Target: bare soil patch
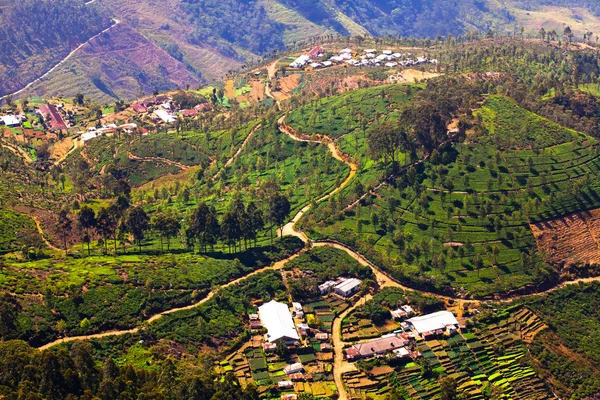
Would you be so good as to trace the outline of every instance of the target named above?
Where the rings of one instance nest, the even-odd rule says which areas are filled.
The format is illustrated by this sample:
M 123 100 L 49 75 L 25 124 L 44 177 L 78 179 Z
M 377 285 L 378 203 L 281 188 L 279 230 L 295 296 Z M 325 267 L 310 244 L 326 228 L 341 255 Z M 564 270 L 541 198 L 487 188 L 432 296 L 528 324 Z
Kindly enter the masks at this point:
M 265 91 L 264 84 L 259 80 L 251 80 L 250 82 L 251 90 L 247 95 L 248 97 L 252 103 L 258 103 L 262 101 L 264 99 L 265 95 Z
M 299 86 L 302 75 L 300 74 L 292 74 L 285 77 L 279 79 L 280 86 L 280 90 L 272 93 L 275 98 L 279 101 L 289 98 L 293 90 Z
M 73 146 L 73 141 L 72 137 L 68 137 L 64 139 L 53 144 L 51 151 L 51 158 L 58 160 L 62 159 L 69 151 Z
M 600 209 L 594 209 L 544 221 L 530 225 L 540 251 L 548 257 L 550 261 L 567 265 L 580 264 L 600 264 Z

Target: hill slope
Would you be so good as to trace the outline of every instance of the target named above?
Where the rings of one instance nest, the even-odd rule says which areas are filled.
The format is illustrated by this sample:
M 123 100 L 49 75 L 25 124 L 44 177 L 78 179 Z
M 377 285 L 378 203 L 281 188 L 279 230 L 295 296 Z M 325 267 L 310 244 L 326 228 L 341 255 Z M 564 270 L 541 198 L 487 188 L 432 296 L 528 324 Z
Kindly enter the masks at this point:
M 147 0 L 139 1 L 99 0 L 89 4 L 60 2 L 56 5 L 42 1 L 43 14 L 29 2 L 19 6 L 11 5 L 4 8 L 4 29 L 0 34 L 9 39 L 1 42 L 6 49 L 0 62 L 0 95 L 20 89 L 58 63 L 69 51 L 111 24 L 106 14 L 126 23 L 139 34 L 130 36 L 131 48 L 146 46 L 149 41 L 183 64 L 193 77 L 188 82 L 217 80 L 248 62 L 307 42 L 311 38 L 339 35 L 354 36 L 422 37 L 457 36 L 473 31 L 486 32 L 490 29 L 501 34 L 524 28 L 525 34 L 534 35 L 543 27 L 548 31 L 555 30 L 561 37 L 565 25 L 571 25 L 576 39 L 587 32 L 600 30 L 600 11 L 597 3 L 587 0 L 569 2 L 562 0 L 531 0 L 523 3 L 512 0 L 456 0 L 441 2 L 431 0 L 407 1 L 327 0 L 261 0 L 248 2 L 237 0 L 218 1 L 212 0 Z M 117 80 L 108 94 L 98 92 L 88 67 L 75 62 L 70 66 L 76 78 L 74 84 L 88 88 L 92 91 L 86 94 L 97 100 L 105 100 L 109 97 L 132 99 L 142 89 L 146 94 L 152 85 L 132 84 L 131 79 Z M 127 69 L 130 77 L 140 73 L 147 74 L 149 66 L 134 60 Z M 24 16 L 60 13 L 61 18 L 34 18 L 35 24 L 23 23 Z M 62 75 L 46 79 L 46 88 L 62 87 L 65 81 Z M 34 93 L 59 94 L 50 90 L 35 89 Z M 98 58 L 105 58 L 101 48 L 97 48 Z M 39 34 L 57 31 L 57 36 Z M 110 45 L 105 51 L 112 58 Z
M 198 84 L 199 80 L 195 75 L 186 69 L 184 65 L 125 23 L 120 23 L 109 31 L 92 40 L 80 49 L 75 55 L 45 78 L 35 84 L 24 93 L 28 95 L 50 96 L 58 94 L 70 97 L 82 92 L 88 96 L 102 102 L 111 102 L 118 98 L 133 98 L 142 93 L 147 93 L 156 90 L 166 90 Z

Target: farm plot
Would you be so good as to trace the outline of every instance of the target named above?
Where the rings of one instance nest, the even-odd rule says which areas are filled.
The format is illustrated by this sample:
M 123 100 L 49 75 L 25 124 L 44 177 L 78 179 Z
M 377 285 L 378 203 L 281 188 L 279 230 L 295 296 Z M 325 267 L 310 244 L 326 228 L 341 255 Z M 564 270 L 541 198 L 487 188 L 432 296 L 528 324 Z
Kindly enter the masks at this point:
M 353 373 L 343 375 L 351 392 L 363 396 L 368 395 L 375 396 L 387 393 L 392 389 L 404 392 L 416 399 L 425 399 L 436 398 L 440 392 L 439 379 L 446 377 L 454 379 L 457 385 L 457 393 L 471 399 L 484 399 L 483 392 L 492 387 L 506 396 L 515 399 L 547 399 L 551 398 L 544 384 L 536 374 L 528 358 L 526 348 L 515 334 L 514 325 L 516 320 L 508 318 L 481 327 L 480 333 L 463 333 L 442 339 L 417 342 L 417 348 L 422 356 L 414 362 L 402 363 L 390 363 L 391 370 L 369 365 L 362 373 Z
M 574 264 L 600 264 L 600 209 L 595 209 L 531 224 L 531 228 L 540 250 L 546 254 L 553 263 Z
M 287 121 L 293 128 L 299 132 L 307 134 L 314 134 L 319 133 L 324 134 L 334 139 L 360 128 L 364 130 L 369 124 L 382 115 L 386 115 L 390 118 L 398 118 L 398 111 L 403 105 L 407 104 L 413 93 L 418 89 L 413 85 L 386 85 L 365 89 L 351 91 L 338 95 L 313 101 L 293 110 L 288 116 Z
M 413 286 L 432 290 L 483 296 L 537 284 L 558 271 L 553 259 L 544 261 L 531 229 L 540 229 L 548 218 L 561 217 L 577 211 L 600 207 L 600 183 L 591 177 L 600 174 L 597 140 L 574 131 L 563 128 L 516 106 L 510 99 L 495 98 L 486 102 L 486 112 L 495 116 L 487 121 L 488 132 L 461 143 L 434 151 L 430 159 L 400 175 L 392 185 L 382 186 L 375 195 L 366 198 L 350 210 L 344 210 L 332 203 L 322 206 L 307 229 L 312 237 L 336 239 L 358 249 L 382 265 L 396 278 Z M 574 237 L 560 244 L 559 252 L 572 252 L 576 243 L 589 244 L 581 256 L 583 261 L 598 250 L 591 234 L 570 235 Z M 506 142 L 507 150 L 500 152 L 494 144 L 502 133 L 511 129 L 527 129 L 527 136 L 519 142 L 516 137 Z M 513 127 L 510 121 L 511 117 L 520 118 L 526 124 Z M 588 221 L 593 233 L 595 218 L 579 222 L 580 229 Z M 545 236 L 550 240 L 558 235 L 553 232 Z M 554 245 L 541 244 L 541 250 Z M 543 142 L 547 147 L 533 147 Z

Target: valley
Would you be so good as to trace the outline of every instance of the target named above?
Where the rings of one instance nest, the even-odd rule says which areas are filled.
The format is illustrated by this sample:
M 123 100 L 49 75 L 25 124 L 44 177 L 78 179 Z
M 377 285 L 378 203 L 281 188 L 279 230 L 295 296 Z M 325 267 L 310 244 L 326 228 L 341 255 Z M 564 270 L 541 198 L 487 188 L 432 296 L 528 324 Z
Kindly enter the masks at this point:
M 597 77 L 600 71 L 595 49 L 550 40 L 474 38 L 463 43 L 443 38 L 430 47 L 415 39 L 409 48 L 395 42 L 331 40 L 285 54 L 202 87 L 198 81 L 182 90 L 189 70 L 179 61 L 160 73 L 172 83 L 130 102 L 101 97 L 74 74 L 77 65 L 133 64 L 133 49 L 113 35 L 137 36 L 135 25 L 125 19 L 85 45 L 52 72 L 63 76 L 63 97 L 44 97 L 53 80 L 44 78 L 1 109 L 0 144 L 0 387 L 9 399 L 25 393 L 51 399 L 78 398 L 334 399 L 587 399 L 600 391 L 597 329 L 600 288 L 597 258 L 596 215 L 600 205 L 596 180 L 599 170 Z M 102 93 L 117 93 L 121 79 L 108 69 L 89 73 L 106 84 Z M 297 23 L 299 17 L 289 5 L 266 11 Z M 163 50 L 148 41 L 138 50 L 149 55 Z M 166 53 L 143 65 L 170 60 Z M 291 65 L 309 53 L 308 61 L 298 67 Z

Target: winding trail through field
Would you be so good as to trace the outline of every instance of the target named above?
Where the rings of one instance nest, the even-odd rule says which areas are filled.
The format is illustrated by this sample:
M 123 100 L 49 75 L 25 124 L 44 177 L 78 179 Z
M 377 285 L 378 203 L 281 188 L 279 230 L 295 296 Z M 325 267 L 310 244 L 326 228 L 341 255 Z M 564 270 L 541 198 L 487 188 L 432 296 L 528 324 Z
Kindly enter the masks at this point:
M 21 93 L 29 88 L 36 83 L 42 80 L 72 57 L 75 53 L 92 40 L 103 34 L 111 29 L 120 23 L 121 21 L 113 18 L 113 24 L 95 35 L 91 37 L 86 41 L 81 44 L 74 49 L 65 57 L 55 65 L 42 75 L 29 83 L 26 86 L 19 90 L 1 97 L 0 96 L 0 101 L 9 96 L 15 96 Z M 94 0 L 91 1 L 85 4 L 91 4 Z
M 112 336 L 120 336 L 128 334 L 134 334 L 140 331 L 146 325 L 156 321 L 165 316 L 176 312 L 188 310 L 195 308 L 207 302 L 214 297 L 217 292 L 213 290 L 208 293 L 207 296 L 197 302 L 187 306 L 167 310 L 154 315 L 144 321 L 141 326 L 125 330 L 116 330 L 103 332 L 95 334 L 78 336 L 66 337 L 54 341 L 37 348 L 40 350 L 45 350 L 60 344 L 76 341 L 94 339 Z M 255 275 L 271 270 L 280 270 L 288 262 L 302 254 L 306 250 L 303 250 L 285 259 L 276 262 L 269 266 L 258 269 L 248 274 L 238 278 L 220 286 L 221 289 L 235 285 Z
M 31 163 L 34 161 L 33 160 L 30 155 L 21 148 L 17 146 L 17 147 L 11 145 L 3 142 L 4 143 L 0 143 L 0 147 L 1 146 L 7 149 L 12 152 L 17 156 L 21 158 L 27 163 Z
M 132 160 L 141 161 L 154 161 L 161 162 L 178 167 L 179 168 L 184 171 L 189 169 L 190 167 L 181 163 L 168 159 L 161 157 L 142 157 L 136 156 L 130 152 L 128 150 L 127 154 L 128 158 Z
M 327 144 L 329 150 L 334 158 L 344 163 L 350 168 L 350 172 L 341 184 L 336 187 L 330 192 L 317 200 L 315 201 L 318 203 L 326 200 L 343 189 L 352 179 L 356 174 L 358 168 L 357 164 L 349 160 L 349 156 L 341 152 L 333 140 L 326 136 L 320 136 L 317 138 L 309 138 L 298 134 L 289 126 L 285 124 L 285 115 L 278 120 L 279 128 L 282 132 L 295 141 Z M 311 205 L 309 204 L 304 207 L 293 217 L 291 221 L 284 225 L 282 229 L 277 233 L 283 236 L 293 236 L 297 237 L 306 243 L 309 242 L 308 236 L 303 232 L 296 229 L 295 226 L 300 219 L 310 210 Z
M 256 131 L 261 128 L 262 124 L 257 124 L 251 131 L 247 136 L 241 145 L 233 156 L 227 160 L 225 164 L 215 173 L 211 179 L 215 181 L 218 176 L 224 171 L 226 167 L 230 166 L 233 162 L 239 155 L 246 146 Z
M 479 304 L 484 300 L 463 299 L 459 297 L 446 296 L 421 290 L 416 290 L 403 285 L 383 271 L 361 254 L 342 243 L 329 240 L 311 241 L 304 232 L 299 231 L 296 227 L 297 222 L 309 211 L 311 206 L 307 205 L 303 208 L 285 225 L 279 234 L 283 236 L 293 236 L 297 237 L 310 247 L 331 247 L 344 251 L 362 265 L 371 268 L 379 288 L 394 287 L 413 292 L 430 295 L 445 301 L 460 301 L 464 303 Z M 343 342 L 341 334 L 341 324 L 344 317 L 361 304 L 373 297 L 367 294 L 350 308 L 335 318 L 332 325 L 332 338 L 334 345 L 334 356 L 333 371 L 335 384 L 338 391 L 340 400 L 348 400 L 349 396 L 342 379 L 343 373 L 355 370 L 354 365 L 345 361 L 343 350 L 347 343 Z M 347 155 L 341 152 L 332 140 L 325 136 L 306 137 L 293 131 L 290 127 L 285 124 L 285 115 L 278 120 L 280 131 L 294 140 L 304 142 L 313 142 L 326 144 L 333 157 L 347 165 L 350 169 L 348 176 L 343 182 L 327 194 L 317 200 L 317 202 L 324 201 L 344 188 L 356 174 L 357 165 L 351 161 Z M 124 330 L 116 330 L 81 336 L 65 337 L 40 347 L 39 350 L 45 350 L 60 344 L 69 342 L 138 333 L 145 326 L 167 315 L 181 311 L 192 309 L 205 303 L 214 297 L 217 291 L 210 291 L 205 298 L 193 304 L 164 311 L 150 317 L 135 328 Z M 503 299 L 495 299 L 490 301 L 505 303 L 523 298 L 547 294 L 570 285 L 582 283 L 600 282 L 600 277 L 591 277 L 564 282 L 552 288 L 539 292 L 522 295 L 513 295 Z M 289 257 L 276 262 L 267 267 L 261 268 L 221 286 L 220 288 L 225 288 L 239 283 L 253 276 L 269 270 L 279 270 L 287 263 L 305 252 L 306 248 Z M 248 139 L 247 137 L 243 145 L 230 160 L 238 156 Z M 40 234 L 44 237 L 38 221 L 34 218 Z M 44 239 L 49 247 L 59 250 L 53 246 Z M 260 127 L 256 126 L 249 136 Z
M 40 235 L 42 240 L 45 244 L 46 246 L 52 250 L 61 252 L 65 251 L 58 248 L 51 243 L 46 237 L 42 228 L 40 220 L 34 215 L 30 214 L 28 216 L 33 220 Z

